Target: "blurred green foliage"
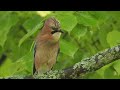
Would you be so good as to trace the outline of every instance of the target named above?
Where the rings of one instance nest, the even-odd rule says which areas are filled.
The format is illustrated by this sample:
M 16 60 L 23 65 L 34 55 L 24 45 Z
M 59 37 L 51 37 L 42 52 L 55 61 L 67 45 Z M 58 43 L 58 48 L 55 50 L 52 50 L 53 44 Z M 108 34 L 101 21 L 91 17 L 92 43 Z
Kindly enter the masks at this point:
M 44 17 L 39 13 L 36 11 L 1 11 L 0 14 L 0 59 L 3 55 L 7 55 L 3 63 L 0 63 L 0 77 L 7 77 L 15 75 L 30 75 L 32 74 L 33 62 L 33 50 L 34 38 L 35 40 L 37 34 L 40 30 L 43 24 L 43 21 L 47 18 L 53 16 L 57 18 L 60 22 L 61 23 L 61 27 L 64 31 L 64 33 L 61 37 L 60 42 L 60 53 L 59 53 L 56 65 L 53 68 L 53 70 L 57 69 L 63 69 L 71 66 L 80 61 L 81 59 L 89 57 L 100 51 L 118 44 L 120 43 L 120 12 L 116 11 L 63 11 L 52 11 Z M 103 78 L 101 79 L 108 78 L 120 78 L 120 62 L 119 60 L 105 66 L 98 70 L 94 72 L 88 73 L 88 74 L 83 77 L 85 78 Z M 2 62 L 2 58 L 1 60 L 0 62 Z M 44 13 L 46 12 L 41 12 Z

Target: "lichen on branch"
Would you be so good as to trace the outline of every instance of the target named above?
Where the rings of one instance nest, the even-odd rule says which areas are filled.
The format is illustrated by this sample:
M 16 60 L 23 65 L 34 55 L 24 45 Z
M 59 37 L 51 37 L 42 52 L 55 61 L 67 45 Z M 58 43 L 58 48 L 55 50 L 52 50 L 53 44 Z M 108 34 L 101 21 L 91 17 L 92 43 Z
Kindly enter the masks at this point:
M 28 76 L 22 77 L 23 80 L 23 78 L 28 79 L 72 79 L 83 78 L 81 77 L 87 74 L 87 73 L 95 71 L 108 64 L 116 60 L 120 59 L 120 45 L 116 45 L 118 46 L 115 46 L 111 48 L 105 49 L 104 51 L 98 52 L 98 53 L 94 55 L 89 58 L 86 58 L 77 63 L 71 67 L 61 70 L 57 70 L 53 71 L 52 70 L 44 74 L 40 74 L 31 76 L 26 77 Z M 10 80 L 10 78 L 13 79 L 19 79 L 19 77 L 16 77 L 12 76 L 14 77 L 9 77 Z
M 77 63 L 73 66 L 69 68 L 61 70 L 58 71 L 58 70 L 48 72 L 45 74 L 41 75 L 37 75 L 34 77 L 40 78 L 55 79 L 59 79 L 66 78 L 64 79 L 72 78 L 72 79 L 76 78 L 80 78 L 87 73 L 95 71 L 108 64 L 116 60 L 120 59 L 120 45 L 117 45 L 117 46 L 107 49 L 103 50 L 105 51 L 98 52 L 98 53 L 94 55 L 89 58 L 86 58 Z

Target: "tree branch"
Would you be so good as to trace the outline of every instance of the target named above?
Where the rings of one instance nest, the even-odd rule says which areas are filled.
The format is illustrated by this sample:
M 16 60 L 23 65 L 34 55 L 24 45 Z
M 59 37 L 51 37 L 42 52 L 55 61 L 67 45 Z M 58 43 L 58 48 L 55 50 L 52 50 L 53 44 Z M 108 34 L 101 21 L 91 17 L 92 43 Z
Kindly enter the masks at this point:
M 81 77 L 87 73 L 95 71 L 108 64 L 116 60 L 120 59 L 120 45 L 117 45 L 117 46 L 107 49 L 101 52 L 99 52 L 91 57 L 89 58 L 84 59 L 77 63 L 73 66 L 66 69 L 60 70 L 50 71 L 44 74 L 36 75 L 35 75 L 31 77 L 23 77 L 26 78 L 30 78 L 34 79 L 32 78 L 39 79 L 70 79 L 83 78 Z M 13 78 L 15 78 L 14 76 Z
M 75 65 L 69 68 L 63 70 L 59 70 L 58 72 L 58 70 L 52 71 L 50 71 L 45 74 L 39 75 L 35 75 L 34 78 L 40 78 L 44 79 L 42 78 L 52 79 L 50 78 L 57 79 L 67 79 L 72 78 L 70 79 L 76 78 L 80 78 L 87 73 L 95 71 L 108 64 L 116 60 L 120 59 L 120 45 L 119 45 L 117 46 L 116 46 L 112 48 L 110 48 L 98 53 L 93 56 L 92 57 L 81 60 L 82 61 L 75 64 Z

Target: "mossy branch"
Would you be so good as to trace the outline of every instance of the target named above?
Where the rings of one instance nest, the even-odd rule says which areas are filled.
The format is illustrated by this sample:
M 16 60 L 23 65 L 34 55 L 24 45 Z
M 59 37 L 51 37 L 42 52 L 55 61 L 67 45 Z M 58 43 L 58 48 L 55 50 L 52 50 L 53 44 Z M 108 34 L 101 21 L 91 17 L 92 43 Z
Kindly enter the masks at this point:
M 107 49 L 101 52 L 99 52 L 91 57 L 89 58 L 88 58 L 81 60 L 82 61 L 75 64 L 75 65 L 69 68 L 61 70 L 50 71 L 45 74 L 39 75 L 34 75 L 33 78 L 38 79 L 67 79 L 71 78 L 69 79 L 83 78 L 81 77 L 87 73 L 95 71 L 108 64 L 116 60 L 120 59 L 120 45 L 117 45 L 117 46 Z
M 69 68 L 63 70 L 59 70 L 58 72 L 58 70 L 47 72 L 46 74 L 40 75 L 35 76 L 35 78 L 45 78 L 52 79 L 50 78 L 59 79 L 65 79 L 63 78 L 67 79 L 72 78 L 70 79 L 76 78 L 80 78 L 87 73 L 95 71 L 108 64 L 116 60 L 120 59 L 120 45 L 117 45 L 117 46 L 107 49 L 101 52 L 99 52 L 93 56 L 92 57 L 81 60 L 82 61 L 75 64 L 75 65 Z

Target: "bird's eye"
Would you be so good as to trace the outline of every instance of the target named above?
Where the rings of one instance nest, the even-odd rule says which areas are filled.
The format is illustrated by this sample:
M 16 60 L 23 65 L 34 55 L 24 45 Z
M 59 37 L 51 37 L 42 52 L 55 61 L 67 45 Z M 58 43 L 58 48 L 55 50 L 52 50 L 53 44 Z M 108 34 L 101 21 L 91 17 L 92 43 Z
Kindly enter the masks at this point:
M 52 30 L 57 31 L 58 31 L 58 28 L 52 27 L 51 26 Z
M 51 35 L 52 34 L 53 34 L 60 31 L 59 30 L 59 29 L 55 27 L 51 27 L 52 29 Z
M 51 34 L 53 34 L 57 32 L 58 31 L 52 31 Z

